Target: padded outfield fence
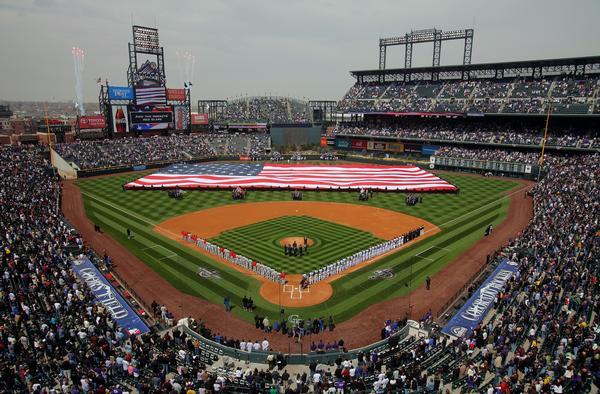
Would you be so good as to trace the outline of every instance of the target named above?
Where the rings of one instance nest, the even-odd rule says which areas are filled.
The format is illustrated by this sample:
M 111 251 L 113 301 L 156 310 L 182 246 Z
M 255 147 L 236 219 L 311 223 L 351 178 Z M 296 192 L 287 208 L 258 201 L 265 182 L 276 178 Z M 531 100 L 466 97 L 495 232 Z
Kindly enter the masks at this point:
M 356 359 L 359 353 L 366 355 L 373 351 L 379 352 L 384 350 L 392 343 L 402 342 L 409 334 L 411 327 L 407 325 L 388 338 L 371 344 L 367 346 L 350 350 L 346 352 L 310 352 L 297 354 L 287 353 L 283 353 L 285 359 L 287 364 L 300 365 L 308 365 L 313 362 L 317 364 L 333 364 L 337 358 L 348 359 Z M 254 363 L 268 364 L 268 358 L 271 354 L 274 358 L 281 353 L 261 350 L 249 352 L 236 349 L 226 346 L 204 337 L 195 331 L 184 325 L 179 328 L 188 335 L 193 337 L 200 341 L 200 347 L 204 351 L 219 357 L 228 356 L 238 360 Z M 290 348 L 292 343 L 296 338 L 290 338 Z

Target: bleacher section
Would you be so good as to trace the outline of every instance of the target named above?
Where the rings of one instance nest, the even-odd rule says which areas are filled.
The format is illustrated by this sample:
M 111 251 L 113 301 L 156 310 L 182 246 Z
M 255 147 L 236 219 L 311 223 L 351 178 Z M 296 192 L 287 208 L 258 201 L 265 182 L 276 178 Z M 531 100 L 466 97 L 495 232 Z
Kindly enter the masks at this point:
M 586 114 L 597 113 L 597 109 L 592 112 L 600 87 L 598 75 L 594 75 L 573 77 L 562 75 L 535 80 L 531 78 L 518 78 L 497 80 L 483 79 L 468 81 L 454 80 L 434 82 L 430 81 L 418 81 L 381 83 L 369 82 L 352 86 L 338 105 L 337 111 L 341 113 L 401 112 L 456 112 L 460 113 L 473 112 L 517 114 L 545 114 L 547 100 L 553 102 L 553 112 L 559 114 Z

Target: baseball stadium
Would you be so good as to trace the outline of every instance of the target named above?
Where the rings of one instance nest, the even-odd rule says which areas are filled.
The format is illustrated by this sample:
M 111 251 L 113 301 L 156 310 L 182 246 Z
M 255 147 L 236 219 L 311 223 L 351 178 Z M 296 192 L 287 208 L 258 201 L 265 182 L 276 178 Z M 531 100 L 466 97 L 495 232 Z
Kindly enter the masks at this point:
M 207 96 L 199 85 L 210 75 L 193 76 L 194 55 L 177 51 L 181 82 L 166 73 L 172 52 L 161 44 L 156 23 L 152 27 L 132 23 L 130 35 L 119 38 L 125 75 L 115 84 L 104 78 L 97 79 L 97 103 L 84 103 L 84 49 L 72 47 L 76 98 L 68 116 L 56 103 L 1 102 L 0 116 L 2 284 L 0 290 L 0 388 L 3 392 L 64 393 L 575 393 L 598 392 L 600 361 L 598 313 L 600 256 L 600 55 L 489 62 L 475 62 L 475 28 L 397 31 L 395 36 L 379 38 L 376 67 L 352 71 L 344 95 L 326 100 L 266 93 L 223 99 Z M 443 65 L 442 46 L 460 45 L 461 64 Z M 432 47 L 427 66 L 414 65 L 422 47 Z M 171 43 L 178 34 L 161 28 L 160 38 Z M 396 54 L 404 54 L 403 68 L 397 66 Z

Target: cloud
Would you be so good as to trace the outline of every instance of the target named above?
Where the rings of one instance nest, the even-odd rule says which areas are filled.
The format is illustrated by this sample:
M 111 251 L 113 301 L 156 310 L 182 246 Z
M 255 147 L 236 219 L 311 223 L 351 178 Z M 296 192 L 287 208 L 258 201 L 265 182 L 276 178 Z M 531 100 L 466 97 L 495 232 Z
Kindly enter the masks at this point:
M 268 92 L 324 99 L 339 99 L 353 82 L 347 70 L 377 68 L 378 49 L 377 42 L 380 37 L 402 34 L 408 30 L 434 27 L 448 29 L 476 26 L 473 61 L 480 62 L 591 55 L 596 51 L 600 28 L 596 18 L 600 13 L 600 1 L 582 0 L 575 5 L 559 0 L 540 0 L 495 2 L 471 0 L 436 1 L 432 0 L 381 1 L 335 0 L 309 1 L 279 0 L 218 0 L 166 2 L 155 0 L 138 1 L 94 0 L 1 0 L 0 5 L 0 36 L 9 38 L 0 42 L 0 98 L 11 100 L 45 100 L 51 98 L 70 101 L 74 96 L 74 79 L 70 47 L 78 46 L 86 50 L 84 94 L 87 101 L 96 101 L 98 92 L 95 80 L 99 77 L 115 83 L 125 83 L 128 60 L 127 44 L 131 39 L 131 23 L 159 27 L 161 43 L 165 48 L 167 77 L 169 86 L 180 81 L 176 51 L 191 51 L 196 57 L 195 76 L 193 94 L 196 98 L 224 98 L 242 94 L 261 94 Z M 442 64 L 459 62 L 462 56 L 460 43 L 443 43 Z M 415 51 L 414 65 L 431 63 L 431 48 L 423 46 Z M 389 67 L 403 65 L 403 50 L 394 47 L 389 53 Z

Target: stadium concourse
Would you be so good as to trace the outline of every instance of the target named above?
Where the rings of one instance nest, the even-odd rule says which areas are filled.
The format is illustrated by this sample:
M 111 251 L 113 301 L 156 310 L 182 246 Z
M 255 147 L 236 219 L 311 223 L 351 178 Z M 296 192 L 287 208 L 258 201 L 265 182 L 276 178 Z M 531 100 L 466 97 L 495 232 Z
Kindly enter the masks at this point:
M 89 239 L 73 229 L 60 212 L 61 182 L 50 170 L 47 148 L 34 146 L 0 148 L 1 172 L 2 274 L 0 348 L 1 355 L 0 386 L 5 391 L 42 392 L 52 388 L 66 392 L 102 391 L 107 388 L 119 392 L 135 388 L 141 392 L 198 389 L 229 391 L 263 391 L 273 386 L 282 391 L 324 391 L 330 387 L 380 391 L 401 389 L 472 388 L 486 390 L 489 383 L 506 392 L 589 392 L 592 383 L 598 384 L 600 353 L 598 346 L 598 239 L 600 154 L 548 156 L 545 161 L 549 174 L 520 199 L 534 199 L 534 215 L 526 229 L 497 252 L 519 265 L 518 275 L 507 282 L 494 301 L 492 309 L 482 324 L 465 337 L 453 340 L 432 329 L 428 338 L 413 338 L 401 335 L 378 351 L 347 361 L 342 354 L 333 366 L 310 365 L 293 377 L 283 369 L 220 369 L 209 372 L 212 355 L 199 348 L 199 342 L 188 335 L 155 329 L 169 326 L 179 311 L 153 303 L 147 320 L 158 323 L 150 334 L 136 335 L 120 330 L 102 304 L 95 303 L 88 286 L 77 278 L 70 264 L 72 254 L 84 254 L 103 270 L 110 270 L 111 256 L 99 258 L 88 245 Z M 395 304 L 388 302 L 389 309 L 382 309 L 379 327 L 365 327 L 356 320 L 347 322 L 349 327 L 370 331 L 369 337 L 389 337 L 393 332 L 401 330 L 406 321 Z M 244 337 L 225 338 L 200 325 L 192 324 L 203 335 L 230 346 L 239 346 L 242 339 L 252 339 L 260 349 L 264 334 L 257 329 L 245 329 Z M 218 307 L 182 296 L 179 302 L 202 305 L 195 317 L 208 317 Z M 63 209 L 70 205 L 74 197 L 72 184 L 64 183 Z M 465 152 L 484 158 L 496 158 L 502 150 L 491 152 L 464 148 Z M 99 254 L 111 241 L 98 235 L 91 243 Z M 422 326 L 426 330 L 433 328 L 431 314 L 423 314 Z M 86 144 L 66 146 L 75 156 L 86 157 L 78 149 Z M 127 149 L 112 141 L 109 149 L 119 152 Z M 523 212 L 516 212 L 512 219 L 528 221 Z M 330 334 L 339 340 L 343 323 Z M 351 340 L 345 337 L 344 347 L 353 347 Z M 416 296 L 430 296 L 422 288 Z

